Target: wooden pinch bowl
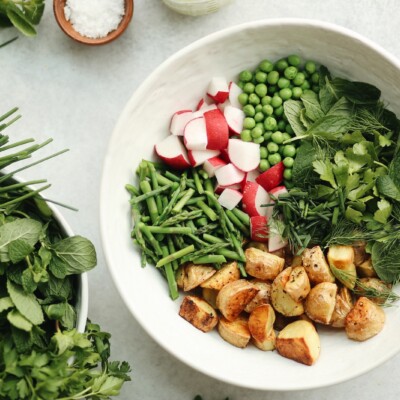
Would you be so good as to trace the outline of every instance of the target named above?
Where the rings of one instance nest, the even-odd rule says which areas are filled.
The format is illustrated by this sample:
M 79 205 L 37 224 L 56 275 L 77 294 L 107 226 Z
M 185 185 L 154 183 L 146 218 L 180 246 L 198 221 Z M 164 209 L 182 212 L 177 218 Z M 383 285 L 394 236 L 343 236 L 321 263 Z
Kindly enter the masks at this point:
M 98 38 L 90 38 L 82 35 L 75 30 L 72 25 L 71 22 L 66 19 L 64 9 L 67 0 L 53 0 L 53 9 L 56 21 L 64 33 L 71 38 L 76 41 L 88 45 L 101 45 L 106 44 L 116 39 L 125 31 L 129 24 L 133 16 L 134 4 L 134 0 L 125 0 L 125 13 L 118 27 L 114 30 L 109 33 L 104 37 Z

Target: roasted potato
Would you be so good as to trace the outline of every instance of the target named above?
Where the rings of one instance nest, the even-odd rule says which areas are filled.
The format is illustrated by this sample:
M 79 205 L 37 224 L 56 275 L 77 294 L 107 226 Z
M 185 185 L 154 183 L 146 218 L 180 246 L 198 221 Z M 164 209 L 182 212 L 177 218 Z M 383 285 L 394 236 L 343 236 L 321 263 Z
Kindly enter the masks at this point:
M 276 347 L 278 351 L 282 356 L 307 365 L 312 365 L 318 359 L 320 352 L 320 341 L 318 333 L 312 323 L 302 320 L 298 320 L 286 326 L 278 335 L 276 342 Z
M 338 328 L 343 328 L 345 325 L 345 320 L 347 315 L 353 307 L 353 299 L 351 293 L 347 287 L 341 287 L 338 291 L 336 295 L 336 300 L 330 323 L 333 327 Z
M 175 274 L 175 278 L 177 283 L 178 288 L 183 290 L 184 282 L 184 278 L 185 274 L 184 265 L 180 265 Z
M 248 322 L 245 318 L 241 317 L 237 318 L 236 320 L 230 321 L 221 316 L 218 325 L 218 331 L 220 335 L 224 340 L 233 345 L 240 348 L 245 348 L 250 341 L 251 335 L 248 326 Z
M 250 282 L 256 286 L 259 290 L 259 291 L 255 297 L 247 304 L 244 311 L 250 313 L 257 307 L 263 304 L 269 304 L 271 301 L 271 284 L 267 282 L 258 280 L 251 280 Z
M 187 264 L 184 268 L 183 287 L 183 291 L 189 291 L 195 288 L 208 279 L 216 273 L 216 269 L 208 265 Z
M 353 289 L 355 285 L 357 277 L 356 268 L 354 262 L 354 249 L 350 246 L 345 246 L 335 245 L 330 247 L 329 248 L 327 256 L 329 265 L 341 271 L 340 276 L 337 276 L 338 280 L 342 282 L 342 284 L 350 289 Z
M 363 241 L 353 244 L 354 256 L 354 263 L 356 266 L 356 267 L 363 263 L 367 257 L 366 250 L 366 242 L 361 242 Z
M 246 260 L 245 271 L 250 275 L 256 278 L 264 280 L 272 280 L 282 271 L 285 261 L 284 259 L 275 255 L 271 254 L 255 248 L 248 248 L 245 252 Z
M 248 327 L 254 343 L 256 347 L 262 350 L 267 351 L 275 349 L 275 344 L 276 336 L 273 327 L 275 320 L 275 314 L 274 310 L 270 304 L 264 304 L 254 309 L 251 313 L 249 317 L 248 323 Z
M 240 279 L 240 272 L 236 261 L 232 261 L 234 262 L 228 263 L 223 265 L 221 269 L 219 270 L 208 279 L 201 283 L 200 286 L 203 288 L 207 288 L 211 289 L 220 290 L 224 286 L 229 283 L 234 281 Z
M 371 258 L 367 258 L 365 261 L 356 267 L 357 275 L 361 277 L 368 277 L 366 278 L 373 277 L 377 277 L 377 275 L 373 267 L 372 263 Z
M 310 319 L 317 322 L 327 325 L 331 322 L 332 315 L 334 311 L 335 307 L 337 290 L 338 290 L 336 283 L 327 282 L 323 282 L 318 284 L 311 289 L 309 294 L 305 302 L 305 312 Z
M 204 300 L 196 296 L 185 296 L 180 307 L 179 315 L 189 322 L 194 326 L 203 332 L 207 332 L 213 329 L 217 325 L 218 321 L 218 317 L 216 311 Z
M 291 258 L 290 262 L 289 266 L 293 267 L 302 266 L 303 264 L 302 256 L 301 255 L 297 255 Z
M 386 301 L 391 290 L 391 285 L 388 284 L 377 278 L 361 278 L 357 283 L 356 289 L 358 294 L 369 298 L 373 302 L 379 305 L 383 305 Z
M 263 251 L 268 252 L 268 248 L 267 244 L 262 242 L 251 241 L 246 245 L 246 249 L 249 248 L 256 248 Z
M 216 301 L 217 307 L 223 315 L 228 321 L 232 321 L 236 319 L 250 301 L 255 297 L 259 290 L 255 285 L 244 279 L 240 279 L 225 285 L 218 293 Z
M 297 316 L 303 314 L 304 310 L 303 303 L 296 301 L 286 292 L 285 287 L 289 280 L 291 275 L 292 269 L 290 266 L 281 272 L 275 279 L 272 284 L 271 291 L 271 303 L 276 311 L 277 311 L 285 316 Z
M 334 282 L 335 278 L 331 271 L 323 253 L 321 248 L 318 245 L 310 249 L 305 249 L 302 255 L 302 262 L 311 283 L 316 284 L 323 282 Z
M 309 279 L 304 267 L 300 266 L 291 267 L 291 272 L 288 280 L 284 288 L 286 292 L 291 296 L 294 301 L 299 302 L 305 299 L 310 291 L 310 284 Z
M 345 324 L 345 329 L 347 336 L 351 339 L 358 341 L 364 341 L 378 334 L 383 328 L 385 320 L 385 315 L 383 309 L 372 301 L 365 297 L 360 297 L 346 317 Z
M 216 303 L 216 299 L 219 291 L 214 289 L 204 288 L 202 290 L 202 295 L 204 299 L 205 300 L 214 308 L 216 309 L 217 308 Z

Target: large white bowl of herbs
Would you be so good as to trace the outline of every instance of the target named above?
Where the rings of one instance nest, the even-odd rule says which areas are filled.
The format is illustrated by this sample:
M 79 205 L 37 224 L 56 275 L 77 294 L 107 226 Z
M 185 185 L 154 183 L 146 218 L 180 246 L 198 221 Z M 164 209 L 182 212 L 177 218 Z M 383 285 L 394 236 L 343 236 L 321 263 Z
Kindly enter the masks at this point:
M 235 81 L 242 70 L 255 70 L 263 58 L 275 61 L 290 54 L 297 54 L 304 60 L 310 59 L 328 68 L 332 76 L 347 79 L 344 87 L 328 75 L 321 87 L 326 91 L 317 98 L 319 110 L 326 114 L 329 108 L 325 100 L 337 100 L 344 95 L 353 104 L 362 104 L 372 112 L 364 119 L 358 118 L 351 132 L 371 130 L 380 147 L 389 146 L 394 154 L 398 133 L 398 120 L 392 112 L 400 114 L 400 62 L 371 41 L 351 31 L 324 22 L 288 19 L 253 22 L 221 31 L 197 41 L 174 55 L 154 71 L 134 94 L 121 114 L 110 141 L 104 165 L 101 195 L 101 219 L 104 250 L 113 279 L 126 305 L 145 330 L 163 347 L 176 357 L 196 369 L 219 380 L 250 388 L 265 390 L 299 390 L 325 386 L 341 382 L 371 370 L 390 358 L 400 350 L 397 334 L 400 328 L 400 314 L 397 307 L 385 308 L 386 320 L 382 333 L 362 343 L 349 340 L 343 333 L 333 329 L 320 327 L 321 356 L 311 368 L 288 360 L 273 352 L 262 352 L 253 347 L 240 350 L 221 340 L 217 332 L 203 334 L 178 316 L 180 301 L 171 301 L 166 281 L 156 268 L 149 266 L 142 268 L 140 252 L 132 243 L 131 232 L 132 228 L 130 195 L 125 188 L 126 183 L 138 184 L 134 172 L 142 159 L 156 159 L 153 147 L 168 135 L 171 116 L 175 111 L 195 107 L 205 92 L 212 77 L 219 76 Z M 376 190 L 371 194 L 381 197 L 368 227 L 385 233 L 392 246 L 392 256 L 399 253 L 398 238 L 395 230 L 399 199 L 398 172 L 393 164 L 380 165 L 387 184 L 379 180 L 380 190 L 356 186 L 351 189 Z M 381 268 L 386 260 L 392 268 L 380 272 L 391 282 L 396 282 L 400 275 L 397 256 L 381 260 Z M 366 214 L 359 202 L 346 204 L 347 216 L 354 223 L 361 221 Z M 357 168 L 357 162 L 363 163 L 369 143 L 359 144 L 360 135 L 352 161 L 352 167 Z M 331 174 L 333 163 L 319 170 L 321 185 L 337 185 Z M 330 124 L 323 133 L 327 141 L 335 148 L 335 132 L 339 138 L 347 133 L 340 128 L 333 133 Z M 382 116 L 384 106 L 390 109 L 384 112 L 388 120 L 382 132 L 382 123 L 374 127 L 374 122 Z M 385 238 L 380 243 L 376 234 L 375 258 L 379 258 Z M 307 136 L 306 121 L 301 121 L 303 134 Z M 367 86 L 348 83 L 349 81 L 368 82 Z M 349 174 L 348 170 L 342 177 L 346 183 Z M 311 162 L 315 152 L 308 150 Z M 350 114 L 346 104 L 344 114 Z

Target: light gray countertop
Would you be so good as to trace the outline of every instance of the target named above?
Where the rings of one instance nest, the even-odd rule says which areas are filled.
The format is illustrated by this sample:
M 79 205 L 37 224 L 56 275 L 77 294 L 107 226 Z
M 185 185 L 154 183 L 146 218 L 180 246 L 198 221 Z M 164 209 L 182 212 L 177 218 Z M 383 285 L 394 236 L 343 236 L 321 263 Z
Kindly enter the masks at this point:
M 112 334 L 112 358 L 129 361 L 133 369 L 132 382 L 125 386 L 120 399 L 159 399 L 192 400 L 196 394 L 201 394 L 204 400 L 222 400 L 229 396 L 230 400 L 321 399 L 333 400 L 347 398 L 368 400 L 377 398 L 396 399 L 400 394 L 400 386 L 395 382 L 400 373 L 400 355 L 361 377 L 335 386 L 316 390 L 288 393 L 251 391 L 222 383 L 195 371 L 175 359 L 151 339 L 131 316 L 112 283 L 102 252 L 99 225 L 99 191 L 103 159 L 107 151 L 107 143 L 120 113 L 133 92 L 158 65 L 179 49 L 208 34 L 239 23 L 266 18 L 293 17 L 319 19 L 335 23 L 354 30 L 373 40 L 398 57 L 400 53 L 398 30 L 400 6 L 398 0 L 324 0 L 237 0 L 213 15 L 195 18 L 182 16 L 171 11 L 159 0 L 136 0 L 133 20 L 125 34 L 115 42 L 101 47 L 87 47 L 74 42 L 64 35 L 54 20 L 51 1 L 47 0 L 45 13 L 36 38 L 30 39 L 20 36 L 17 41 L 0 50 L 0 114 L 14 106 L 19 106 L 24 117 L 7 132 L 17 139 L 33 136 L 40 141 L 52 136 L 55 140 L 43 154 L 68 147 L 71 151 L 38 167 L 22 176 L 48 179 L 53 184 L 46 196 L 80 208 L 78 213 L 67 210 L 63 212 L 75 232 L 90 238 L 96 246 L 98 253 L 98 267 L 89 274 L 90 298 L 89 317 Z M 0 30 L 0 43 L 14 36 L 13 29 Z

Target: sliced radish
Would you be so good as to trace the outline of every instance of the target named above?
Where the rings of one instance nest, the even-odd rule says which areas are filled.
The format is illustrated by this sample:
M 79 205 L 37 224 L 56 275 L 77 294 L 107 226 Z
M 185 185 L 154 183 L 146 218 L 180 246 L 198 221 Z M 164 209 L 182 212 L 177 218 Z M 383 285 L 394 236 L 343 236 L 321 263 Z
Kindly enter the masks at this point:
M 256 182 L 260 184 L 265 190 L 270 191 L 280 185 L 283 180 L 283 173 L 285 168 L 283 162 L 281 161 L 258 176 Z
M 231 161 L 236 167 L 245 172 L 248 172 L 256 169 L 260 162 L 260 145 L 252 142 L 245 142 L 241 140 L 235 139 L 229 139 L 228 150 L 229 157 Z
M 227 100 L 223 103 L 218 104 L 217 108 L 223 113 L 226 108 L 226 107 L 231 106 L 231 104 L 229 100 Z
M 225 208 L 229 210 L 231 210 L 237 206 L 240 202 L 243 196 L 238 190 L 230 189 L 231 188 L 227 188 L 222 191 L 222 192 L 218 199 L 218 202 Z
M 184 169 L 190 167 L 190 163 L 187 154 L 186 150 L 178 136 L 170 135 L 163 140 L 159 143 L 155 145 L 155 150 L 157 155 L 168 165 L 176 169 Z
M 220 110 L 216 109 L 214 110 L 206 111 L 204 114 L 207 138 L 208 142 L 207 145 L 207 149 L 214 150 L 219 150 L 227 148 L 228 144 L 229 134 L 229 129 L 226 121 L 223 115 Z
M 243 106 L 239 103 L 238 96 L 242 93 L 242 89 L 234 82 L 230 82 L 228 87 L 229 89 L 229 100 L 232 106 L 240 109 Z
M 245 174 L 245 177 L 242 183 L 242 192 L 244 189 L 245 185 L 248 181 L 252 182 L 256 182 L 256 178 L 260 175 L 260 172 L 256 169 L 251 171 L 250 171 Z
M 230 159 L 229 157 L 228 150 L 226 149 L 222 149 L 221 151 L 220 158 L 227 163 L 230 163 Z
M 265 243 L 268 242 L 268 221 L 266 217 L 262 215 L 258 216 L 254 216 L 250 217 L 250 228 L 251 238 L 252 240 Z
M 224 186 L 217 184 L 214 190 L 216 194 L 220 194 L 226 189 L 238 190 L 239 192 L 241 189 L 241 183 L 237 183 L 237 184 L 230 185 L 228 186 Z
M 184 144 L 188 150 L 206 150 L 208 141 L 207 136 L 206 125 L 204 117 L 198 117 L 189 121 L 186 125 L 184 129 Z
M 228 84 L 225 78 L 221 77 L 213 77 L 208 87 L 207 91 L 207 95 L 211 98 L 217 103 L 224 103 L 227 99 L 229 95 L 229 89 Z
M 212 157 L 204 161 L 203 168 L 205 170 L 209 177 L 214 177 L 215 175 L 215 171 L 223 166 L 227 164 L 227 163 L 220 158 L 218 157 Z M 210 152 L 214 150 L 208 150 Z M 190 153 L 189 155 L 189 160 L 190 158 Z
M 268 244 L 268 250 L 269 252 L 273 252 L 278 250 L 287 246 L 288 243 L 286 239 L 283 239 L 281 235 L 277 232 L 272 229 L 270 229 Z
M 181 110 L 174 113 L 171 119 L 170 126 L 170 131 L 173 135 L 182 136 L 183 136 L 184 129 L 186 124 L 193 118 L 193 112 L 190 110 Z
M 278 186 L 273 189 L 269 191 L 269 194 L 274 196 L 276 198 L 280 198 L 278 197 L 282 194 L 288 193 L 288 192 L 285 186 Z
M 244 172 L 243 172 L 236 168 L 233 164 L 230 163 L 224 166 L 223 166 L 215 171 L 215 175 L 219 185 L 225 186 L 229 186 L 234 184 L 239 183 L 243 180 L 244 176 Z
M 220 150 L 188 150 L 188 158 L 192 166 L 195 167 L 201 165 L 207 161 L 209 159 L 217 158 L 216 156 L 220 155 Z
M 201 98 L 199 102 L 196 107 L 196 111 L 200 110 L 212 104 L 210 99 L 206 98 Z
M 243 129 L 243 123 L 245 116 L 244 112 L 239 108 L 234 107 L 231 105 L 227 105 L 224 109 L 224 116 L 230 130 L 233 134 L 240 134 L 240 133 Z
M 273 207 L 265 205 L 271 204 L 270 195 L 257 183 L 248 181 L 245 186 L 243 191 L 242 208 L 250 217 L 255 216 L 259 216 L 261 215 L 270 218 L 272 214 Z

